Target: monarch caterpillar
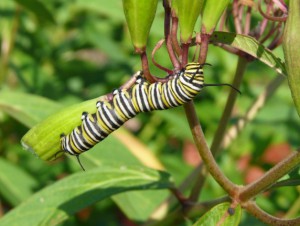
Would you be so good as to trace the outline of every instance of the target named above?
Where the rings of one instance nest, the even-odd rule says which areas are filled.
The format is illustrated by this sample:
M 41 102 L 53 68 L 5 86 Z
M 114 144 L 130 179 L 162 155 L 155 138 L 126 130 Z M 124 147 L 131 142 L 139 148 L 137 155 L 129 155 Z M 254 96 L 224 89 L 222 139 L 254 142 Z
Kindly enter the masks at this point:
M 113 97 L 108 101 L 99 101 L 96 105 L 97 111 L 93 115 L 83 111 L 81 118 L 83 123 L 77 127 L 68 135 L 61 134 L 61 151 L 76 156 L 82 168 L 83 168 L 79 160 L 79 155 L 83 152 L 88 150 L 96 144 L 104 139 L 112 132 L 120 127 L 125 122 L 131 118 L 135 117 L 139 112 L 147 112 L 155 110 L 161 110 L 179 106 L 192 100 L 201 90 L 205 86 L 216 85 L 214 84 L 204 84 L 203 65 L 198 63 L 189 63 L 180 72 L 173 75 L 166 83 L 158 82 L 150 84 L 142 77 L 142 72 L 138 73 L 135 83 L 132 87 L 126 90 L 124 89 L 118 89 L 113 92 Z M 227 85 L 232 86 L 228 84 L 215 84 L 218 85 Z

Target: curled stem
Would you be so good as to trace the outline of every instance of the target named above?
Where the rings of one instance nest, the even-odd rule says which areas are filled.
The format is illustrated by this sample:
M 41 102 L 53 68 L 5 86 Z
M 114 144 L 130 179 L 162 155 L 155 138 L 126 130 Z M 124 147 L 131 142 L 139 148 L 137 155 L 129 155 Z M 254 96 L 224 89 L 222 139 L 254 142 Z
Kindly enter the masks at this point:
M 165 41 L 164 39 L 163 39 L 159 41 L 154 48 L 152 52 L 151 57 L 153 64 L 160 69 L 167 72 L 169 74 L 171 74 L 173 71 L 165 67 L 164 67 L 155 61 L 154 57 L 155 53 L 159 50 Z
M 262 11 L 261 4 L 261 0 L 259 0 L 258 5 L 258 9 L 262 16 L 268 19 L 269 20 L 276 21 L 285 22 L 287 19 L 287 15 L 285 15 L 281 17 L 278 17 L 274 16 L 276 17 L 267 14 Z
M 145 51 L 144 51 L 140 54 L 141 58 L 142 65 L 144 77 L 151 83 L 158 82 L 163 82 L 163 83 L 168 81 L 170 79 L 168 78 L 159 78 L 152 75 L 151 74 L 149 70 L 148 61 L 147 55 Z

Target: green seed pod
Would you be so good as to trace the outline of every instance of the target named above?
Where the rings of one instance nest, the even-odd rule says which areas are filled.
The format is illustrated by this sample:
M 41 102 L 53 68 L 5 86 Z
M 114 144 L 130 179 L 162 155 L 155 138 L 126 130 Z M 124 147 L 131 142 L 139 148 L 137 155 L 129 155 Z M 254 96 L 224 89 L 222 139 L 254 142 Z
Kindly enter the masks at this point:
M 147 41 L 154 17 L 156 12 L 158 0 L 123 0 L 123 7 L 131 38 L 136 52 L 140 53 L 144 52 L 146 47 Z
M 285 59 L 286 67 L 288 73 L 287 77 L 292 96 L 297 112 L 300 117 L 300 60 L 299 62 L 300 56 L 300 38 L 299 34 L 300 28 L 300 1 L 289 1 L 289 12 L 287 21 L 285 27 L 283 42 L 283 47 Z
M 201 12 L 204 0 L 175 0 L 173 4 L 175 3 L 175 5 L 174 10 L 175 8 L 175 11 L 177 6 L 179 23 L 180 26 L 181 40 L 182 43 L 190 43 L 192 35 L 194 31 L 194 27 L 197 20 Z
M 202 33 L 211 34 L 214 30 L 221 16 L 228 5 L 229 4 L 229 0 L 205 0 L 204 5 L 202 12 Z

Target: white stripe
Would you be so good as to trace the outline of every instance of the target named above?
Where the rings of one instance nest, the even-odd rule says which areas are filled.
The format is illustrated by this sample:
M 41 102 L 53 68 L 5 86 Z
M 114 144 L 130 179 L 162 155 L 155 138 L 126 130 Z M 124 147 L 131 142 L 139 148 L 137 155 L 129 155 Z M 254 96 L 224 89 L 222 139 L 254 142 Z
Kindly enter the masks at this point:
M 113 130 L 111 131 L 115 130 L 115 129 L 108 119 L 106 117 L 104 113 L 105 111 L 108 116 L 109 117 L 110 117 L 110 113 L 105 104 L 103 104 L 101 108 L 98 109 L 102 119 L 106 125 L 109 129 L 109 130 Z
M 87 146 L 83 143 L 81 138 L 77 132 L 76 133 L 76 129 L 74 130 L 73 130 L 72 134 L 74 142 L 74 145 L 81 151 L 83 151 L 81 147 L 78 146 L 77 142 L 83 147 L 87 149 L 88 149 L 88 146 Z

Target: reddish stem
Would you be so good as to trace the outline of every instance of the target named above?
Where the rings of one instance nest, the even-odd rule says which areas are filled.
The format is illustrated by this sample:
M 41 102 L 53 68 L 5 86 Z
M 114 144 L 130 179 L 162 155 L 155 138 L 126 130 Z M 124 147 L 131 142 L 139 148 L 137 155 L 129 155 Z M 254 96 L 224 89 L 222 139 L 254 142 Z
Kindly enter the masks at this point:
M 244 29 L 244 33 L 245 35 L 249 34 L 250 30 L 251 22 L 251 15 L 252 7 L 248 6 L 247 9 L 245 23 Z
M 167 0 L 163 0 L 163 4 L 165 12 L 164 25 L 164 33 L 169 57 L 176 71 L 177 70 L 180 68 L 180 64 L 174 52 L 172 45 L 172 41 L 170 35 L 170 28 L 171 10 Z
M 172 74 L 173 72 L 173 71 L 165 67 L 164 67 L 156 62 L 154 58 L 154 56 L 156 52 L 156 51 L 160 49 L 165 40 L 163 39 L 159 41 L 154 48 L 152 52 L 151 57 L 153 64 L 160 69 L 167 72 L 168 74 Z
M 267 14 L 262 11 L 261 4 L 261 0 L 259 0 L 258 5 L 258 9 L 262 16 L 268 19 L 269 20 L 276 21 L 285 22 L 287 19 L 287 15 L 283 14 L 285 15 L 281 17 L 278 17 L 274 16 L 276 17 Z
M 183 43 L 182 46 L 182 65 L 180 66 L 184 67 L 188 62 L 188 54 L 190 43 Z
M 233 12 L 234 22 L 235 28 L 237 33 L 240 34 L 242 33 L 241 22 L 240 24 L 239 13 L 239 2 L 238 0 L 234 0 L 233 5 Z
M 182 52 L 181 48 L 178 42 L 177 36 L 178 28 L 178 19 L 174 12 L 172 12 L 172 21 L 171 34 L 171 38 L 174 49 L 177 55 L 177 56 L 181 56 Z
M 143 51 L 140 55 L 142 64 L 143 72 L 146 79 L 151 83 L 153 83 L 157 81 L 158 79 L 156 77 L 152 76 L 149 70 L 148 60 L 147 55 L 145 51 Z

